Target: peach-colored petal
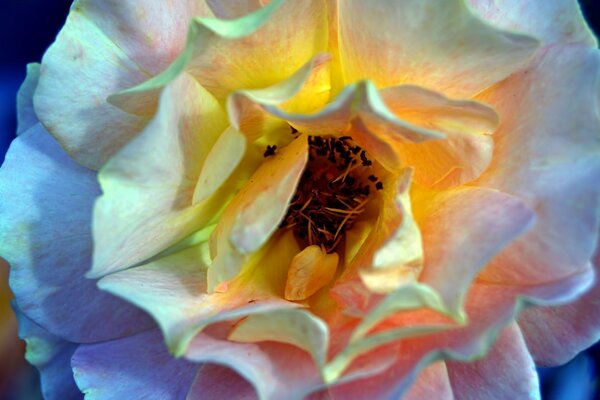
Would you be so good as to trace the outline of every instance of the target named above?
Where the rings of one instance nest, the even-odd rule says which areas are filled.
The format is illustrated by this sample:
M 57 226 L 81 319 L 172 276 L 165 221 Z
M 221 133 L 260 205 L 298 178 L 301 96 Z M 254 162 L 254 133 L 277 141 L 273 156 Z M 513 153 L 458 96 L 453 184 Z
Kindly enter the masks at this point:
M 349 85 L 330 103 L 318 113 L 305 115 L 289 113 L 273 104 L 262 101 L 250 101 L 275 117 L 289 121 L 294 127 L 302 132 L 319 135 L 349 135 L 375 159 L 388 170 L 398 172 L 402 167 L 402 163 L 397 152 L 393 146 L 398 143 L 420 143 L 428 140 L 441 139 L 445 137 L 443 133 L 434 130 L 423 128 L 400 119 L 389 110 L 377 89 L 368 80 L 355 84 Z
M 583 16 L 577 0 L 556 0 L 552 1 L 540 0 L 468 0 L 475 11 L 488 22 L 500 28 L 526 33 L 540 39 L 546 44 L 554 44 L 583 43 L 597 48 L 597 41 L 592 31 L 588 26 Z
M 410 83 L 440 91 L 450 96 L 469 97 L 499 81 L 526 65 L 540 43 L 528 36 L 501 31 L 486 24 L 473 14 L 463 0 L 448 0 L 441 3 L 434 0 L 407 0 L 400 2 L 388 0 L 365 1 L 359 0 L 339 1 L 338 19 L 339 29 L 339 43 L 343 76 L 347 84 L 364 79 L 372 79 L 378 88 Z
M 422 231 L 425 263 L 420 281 L 429 285 L 438 292 L 448 308 L 454 313 L 461 313 L 463 300 L 472 281 L 494 256 L 508 244 L 532 227 L 535 215 L 531 209 L 515 197 L 485 188 L 463 187 L 454 190 L 415 196 L 413 209 Z
M 600 227 L 600 184 L 600 125 L 598 96 L 600 85 L 600 53 L 594 49 L 574 45 L 552 47 L 538 57 L 529 69 L 514 76 L 482 95 L 481 99 L 494 106 L 502 118 L 502 124 L 494 136 L 496 144 L 492 164 L 477 183 L 516 195 L 535 210 L 538 217 L 535 228 L 516 241 L 491 262 L 491 266 L 484 271 L 483 278 L 491 282 L 534 284 L 555 280 L 586 268 L 595 248 Z
M 231 368 L 215 364 L 206 363 L 201 366 L 186 396 L 185 400 L 221 400 L 225 399 L 248 400 L 257 400 L 256 389 L 245 379 Z
M 326 51 L 327 41 L 327 12 L 325 3 L 319 0 L 286 1 L 276 0 L 237 20 L 222 20 L 206 18 L 196 18 L 191 24 L 186 48 L 169 68 L 162 73 L 138 86 L 111 97 L 110 102 L 123 109 L 142 115 L 153 109 L 161 89 L 182 71 L 187 71 L 220 100 L 224 100 L 230 93 L 236 90 L 268 87 L 287 78 L 318 53 Z
M 232 279 L 240 272 L 242 267 L 251 253 L 256 252 L 273 235 L 284 216 L 286 211 L 308 159 L 308 147 L 306 135 L 302 135 L 271 157 L 267 158 L 256 171 L 250 180 L 235 197 L 227 207 L 223 216 L 220 220 L 211 240 L 213 244 L 211 250 L 214 259 L 208 274 L 209 284 L 209 291 L 213 291 L 216 286 Z
M 443 132 L 446 136 L 446 140 L 432 141 L 416 144 L 397 144 L 397 150 L 403 163 L 414 168 L 414 182 L 428 186 L 444 187 L 455 186 L 469 181 L 479 176 L 488 166 L 492 156 L 493 142 L 491 135 L 498 125 L 498 116 L 493 109 L 479 102 L 450 99 L 438 93 L 411 85 L 386 88 L 381 91 L 382 98 L 390 110 L 403 120 L 428 129 Z
M 529 352 L 517 323 L 512 323 L 502 330 L 487 354 L 483 359 L 467 362 L 450 361 L 446 363 L 450 380 L 455 397 L 462 400 L 497 399 L 517 399 L 540 400 L 540 392 L 538 377 L 533 360 Z
M 223 205 L 228 193 L 221 193 L 212 197 L 219 185 L 228 178 L 233 168 L 222 168 L 213 171 L 215 181 L 211 192 L 206 192 L 202 195 L 206 200 L 201 204 L 192 205 L 193 195 L 203 167 L 211 149 L 227 126 L 225 114 L 221 107 L 212 96 L 187 74 L 183 74 L 166 89 L 161 98 L 161 106 L 156 116 L 144 131 L 106 164 L 100 172 L 99 179 L 104 193 L 97 202 L 94 211 L 94 264 L 89 276 L 99 277 L 111 272 L 123 269 L 152 257 L 195 231 L 205 227 Z M 230 154 L 233 159 L 239 159 L 239 155 Z

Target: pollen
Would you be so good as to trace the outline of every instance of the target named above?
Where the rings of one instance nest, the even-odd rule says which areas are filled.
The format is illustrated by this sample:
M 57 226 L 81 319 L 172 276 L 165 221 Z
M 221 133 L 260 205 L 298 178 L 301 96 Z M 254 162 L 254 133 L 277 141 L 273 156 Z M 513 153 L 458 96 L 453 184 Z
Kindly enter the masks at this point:
M 351 228 L 363 213 L 372 193 L 383 188 L 383 183 L 373 174 L 372 163 L 365 151 L 353 141 L 350 136 L 334 137 L 309 136 L 309 160 L 280 228 L 293 230 L 296 238 L 307 246 L 318 245 L 327 253 L 333 252 L 344 237 L 345 232 Z

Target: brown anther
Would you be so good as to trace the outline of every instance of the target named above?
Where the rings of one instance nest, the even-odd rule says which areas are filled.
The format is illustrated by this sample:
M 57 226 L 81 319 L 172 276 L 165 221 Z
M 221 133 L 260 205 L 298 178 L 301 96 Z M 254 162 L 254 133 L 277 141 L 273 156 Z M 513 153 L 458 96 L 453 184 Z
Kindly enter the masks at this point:
M 264 158 L 275 155 L 277 149 L 277 145 L 267 145 L 267 147 L 264 153 Z

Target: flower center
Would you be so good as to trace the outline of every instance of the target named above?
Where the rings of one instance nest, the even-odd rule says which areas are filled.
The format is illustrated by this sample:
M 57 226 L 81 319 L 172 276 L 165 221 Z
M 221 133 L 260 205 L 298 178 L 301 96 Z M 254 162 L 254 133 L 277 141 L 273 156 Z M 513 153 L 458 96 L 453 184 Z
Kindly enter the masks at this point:
M 332 252 L 340 242 L 345 232 L 351 228 L 363 212 L 372 192 L 383 188 L 383 183 L 373 174 L 371 161 L 364 150 L 353 142 L 350 136 L 334 137 L 309 136 L 309 160 L 293 197 L 289 208 L 280 228 L 285 229 L 292 229 L 297 239 L 307 245 L 319 245 L 328 253 Z

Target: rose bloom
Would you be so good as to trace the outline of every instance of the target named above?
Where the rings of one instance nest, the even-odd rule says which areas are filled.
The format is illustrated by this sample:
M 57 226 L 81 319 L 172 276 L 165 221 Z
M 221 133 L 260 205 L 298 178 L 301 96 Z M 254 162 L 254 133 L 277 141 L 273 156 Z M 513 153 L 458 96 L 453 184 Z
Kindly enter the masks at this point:
M 19 133 L 0 172 L 0 253 L 11 265 L 10 284 L 15 294 L 21 335 L 27 342 L 28 359 L 40 369 L 43 392 L 47 399 L 226 399 L 537 399 L 540 395 L 535 367 L 562 364 L 598 339 L 600 288 L 594 284 L 593 254 L 598 241 L 600 192 L 599 52 L 575 0 L 411 0 L 395 1 L 331 0 L 262 1 L 256 0 L 76 0 L 64 27 L 40 64 L 32 64 L 19 95 Z

